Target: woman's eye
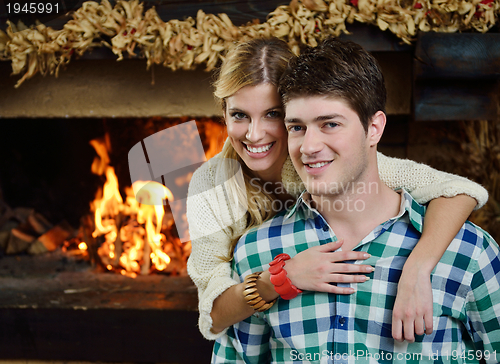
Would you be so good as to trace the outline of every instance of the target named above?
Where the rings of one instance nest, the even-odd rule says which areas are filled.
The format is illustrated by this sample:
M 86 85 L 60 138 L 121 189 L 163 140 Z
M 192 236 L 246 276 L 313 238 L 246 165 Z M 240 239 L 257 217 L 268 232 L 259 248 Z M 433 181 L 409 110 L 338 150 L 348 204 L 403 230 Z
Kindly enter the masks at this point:
M 241 120 L 246 118 L 246 114 L 239 112 L 235 112 L 231 114 L 231 117 L 237 120 Z
M 280 111 L 274 110 L 272 111 L 270 111 L 267 115 L 268 118 L 280 118 L 282 117 L 282 113 Z

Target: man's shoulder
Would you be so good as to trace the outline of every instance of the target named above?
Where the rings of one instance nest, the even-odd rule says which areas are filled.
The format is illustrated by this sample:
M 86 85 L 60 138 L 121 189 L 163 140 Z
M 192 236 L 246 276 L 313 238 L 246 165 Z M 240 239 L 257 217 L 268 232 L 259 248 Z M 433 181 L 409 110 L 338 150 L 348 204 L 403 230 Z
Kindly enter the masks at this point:
M 485 230 L 479 226 L 468 220 L 464 224 L 459 232 L 456 237 L 457 238 L 465 243 L 477 246 L 479 248 L 484 247 L 492 243 L 494 247 L 498 248 L 498 244 L 490 234 Z
M 463 270 L 472 272 L 479 270 L 486 265 L 494 264 L 498 264 L 498 259 L 500 251 L 499 246 L 490 234 L 480 227 L 469 221 L 466 221 L 447 249 L 440 262 Z M 496 269 L 500 269 L 499 265 Z

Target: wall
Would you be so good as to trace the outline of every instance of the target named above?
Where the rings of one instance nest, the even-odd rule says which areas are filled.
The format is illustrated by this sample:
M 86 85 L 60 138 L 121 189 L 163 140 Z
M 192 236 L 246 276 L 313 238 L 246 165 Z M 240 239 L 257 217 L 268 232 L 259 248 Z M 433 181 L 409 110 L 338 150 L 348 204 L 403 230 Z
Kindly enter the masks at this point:
M 25 81 L 19 88 L 13 88 L 20 76 L 11 76 L 10 62 L 0 62 L 0 118 L 26 117 L 31 118 L 87 117 L 137 117 L 164 116 L 168 117 L 189 116 L 211 116 L 220 114 L 220 110 L 215 103 L 212 95 L 211 82 L 212 74 L 200 69 L 193 71 L 172 71 L 162 66 L 155 66 L 153 70 L 146 70 L 146 62 L 142 60 L 126 60 L 118 62 L 113 59 L 101 59 L 97 60 L 80 60 L 72 61 L 59 73 L 59 77 L 38 75 Z M 411 98 L 411 56 L 405 52 L 376 53 L 383 69 L 389 94 L 387 109 L 389 114 L 409 114 Z
M 210 88 L 211 74 L 202 70 L 173 72 L 162 66 L 157 66 L 152 70 L 146 70 L 146 62 L 142 60 L 126 60 L 119 62 L 111 59 L 73 61 L 60 71 L 59 77 L 38 75 L 25 81 L 18 89 L 13 88 L 20 76 L 10 76 L 10 62 L 0 62 L 0 117 L 5 118 L 21 117 L 36 118 L 83 117 L 102 117 L 169 116 L 173 117 L 186 115 L 193 116 L 204 116 L 218 114 Z

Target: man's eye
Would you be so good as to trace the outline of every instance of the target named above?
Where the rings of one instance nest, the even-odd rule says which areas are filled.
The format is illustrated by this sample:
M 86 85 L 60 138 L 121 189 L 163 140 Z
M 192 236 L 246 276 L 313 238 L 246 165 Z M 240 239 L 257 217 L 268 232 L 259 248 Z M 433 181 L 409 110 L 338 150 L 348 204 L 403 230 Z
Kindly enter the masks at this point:
M 338 126 L 338 124 L 334 122 L 329 122 L 324 125 L 329 128 L 334 128 Z
M 298 132 L 302 130 L 302 127 L 298 125 L 292 125 L 287 128 L 288 130 L 288 132 Z

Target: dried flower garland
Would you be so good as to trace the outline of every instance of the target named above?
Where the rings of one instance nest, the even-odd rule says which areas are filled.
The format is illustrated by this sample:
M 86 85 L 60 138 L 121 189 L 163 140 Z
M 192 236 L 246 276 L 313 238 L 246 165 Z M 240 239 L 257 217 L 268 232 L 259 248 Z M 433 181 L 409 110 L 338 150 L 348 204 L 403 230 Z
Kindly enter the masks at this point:
M 114 7 L 106 0 L 100 2 L 88 1 L 73 13 L 73 19 L 67 22 L 61 30 L 55 30 L 41 24 L 27 28 L 17 28 L 11 22 L 5 32 L 0 29 L 0 59 L 12 61 L 13 74 L 25 73 L 17 83 L 16 87 L 37 73 L 57 75 L 61 67 L 69 62 L 75 53 L 79 55 L 95 47 L 107 46 L 122 60 L 124 51 L 133 56 L 137 53 L 146 58 L 148 68 L 153 64 L 161 64 L 172 69 L 193 69 L 199 64 L 205 64 L 207 70 L 213 69 L 224 52 L 234 41 L 245 40 L 261 36 L 275 36 L 286 40 L 297 54 L 300 43 L 315 46 L 319 40 L 331 35 L 336 36 L 347 32 L 346 24 L 355 21 L 377 25 L 381 29 L 390 31 L 409 44 L 413 41 L 418 31 L 454 32 L 474 29 L 479 32 L 485 32 L 495 25 L 500 10 L 500 0 L 294 0 L 287 6 L 280 6 L 270 13 L 265 23 L 254 23 L 236 27 L 226 14 L 212 15 L 199 10 L 196 19 L 162 21 L 153 7 L 144 13 L 144 5 L 137 0 L 119 0 Z

